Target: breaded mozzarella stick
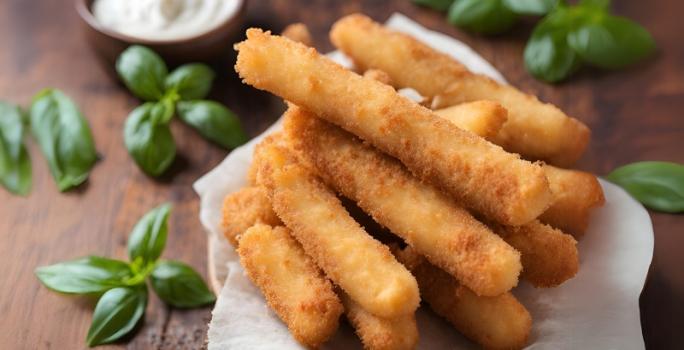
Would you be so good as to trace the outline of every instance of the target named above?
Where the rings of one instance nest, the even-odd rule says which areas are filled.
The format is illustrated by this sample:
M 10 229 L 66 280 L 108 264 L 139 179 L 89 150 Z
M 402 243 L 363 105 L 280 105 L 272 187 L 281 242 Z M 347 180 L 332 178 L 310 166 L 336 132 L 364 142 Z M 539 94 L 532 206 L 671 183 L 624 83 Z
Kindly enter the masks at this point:
M 457 280 L 442 270 L 432 265 L 419 255 L 412 248 L 408 247 L 400 251 L 394 250 L 398 260 L 407 266 L 415 276 L 420 286 L 421 296 L 429 305 L 433 311 L 446 319 L 459 331 L 467 337 L 485 348 L 492 349 L 516 349 L 521 348 L 526 344 L 531 328 L 531 316 L 524 306 L 509 292 L 495 297 L 479 297 L 467 288 L 459 284 Z
M 579 268 L 579 262 L 578 251 L 576 246 L 577 242 L 571 235 L 566 234 L 536 220 L 520 227 L 510 227 L 494 224 L 490 227 L 508 243 L 521 253 L 521 261 L 523 266 L 522 277 L 529 281 L 536 287 L 555 287 L 575 276 Z
M 240 261 L 249 277 L 261 290 L 270 306 L 287 326 L 297 340 L 308 347 L 316 348 L 330 338 L 338 328 L 339 317 L 343 311 L 343 307 L 330 282 L 322 274 L 311 259 L 305 253 L 297 241 L 290 236 L 289 230 L 281 226 L 273 227 L 266 225 L 258 224 L 248 229 L 242 236 L 238 250 Z
M 520 254 L 466 211 L 431 185 L 425 184 L 411 175 L 399 162 L 366 145 L 340 128 L 317 118 L 312 114 L 292 105 L 285 115 L 284 127 L 288 141 L 327 184 L 355 202 L 378 222 L 403 239 L 433 263 L 447 271 L 479 295 L 495 296 L 505 292 L 516 286 L 521 269 Z
M 290 39 L 294 41 L 299 42 L 307 46 L 313 46 L 313 41 L 310 32 L 308 28 L 305 24 L 301 23 L 293 23 L 284 28 L 281 35 Z
M 261 188 L 257 187 L 247 187 L 225 196 L 222 209 L 222 226 L 224 235 L 227 239 L 234 247 L 238 247 L 238 237 L 253 225 L 259 223 L 274 226 L 283 225 L 273 210 L 265 191 Z
M 552 192 L 552 205 L 540 216 L 539 220 L 563 231 L 571 234 L 576 238 L 580 238 L 584 233 L 588 225 L 590 213 L 593 208 L 602 206 L 605 201 L 602 189 L 596 177 L 592 174 L 579 171 L 559 168 L 549 165 L 544 165 L 543 168 Z M 495 122 L 492 117 L 482 113 L 483 109 L 469 110 L 476 104 L 485 101 L 479 101 L 457 105 L 434 112 L 461 128 L 486 138 L 486 128 L 495 126 Z
M 551 206 L 540 216 L 539 220 L 573 235 L 576 239 L 582 237 L 588 225 L 590 213 L 593 208 L 602 206 L 605 202 L 602 188 L 596 177 L 592 174 L 579 171 L 562 169 L 551 166 L 544 166 L 544 170 L 552 190 L 554 199 Z
M 370 350 L 405 350 L 414 349 L 418 341 L 418 331 L 416 323 L 415 314 L 411 314 L 391 319 L 380 318 L 365 310 L 341 290 L 338 294 L 344 306 L 346 316 L 350 323 L 361 340 L 365 349 Z
M 509 112 L 508 121 L 493 141 L 508 151 L 521 154 L 528 159 L 543 160 L 555 165 L 566 166 L 573 164 L 583 153 L 588 143 L 590 132 L 586 125 L 576 119 L 569 117 L 555 106 L 541 102 L 534 96 L 524 93 L 509 85 L 500 84 L 482 75 L 472 73 L 451 57 L 441 53 L 407 35 L 392 31 L 360 14 L 355 14 L 344 17 L 335 23 L 330 34 L 333 44 L 353 59 L 356 64 L 366 69 L 379 69 L 388 73 L 398 88 L 409 87 L 416 89 L 421 95 L 434 98 L 433 108 L 437 109 L 465 102 L 487 99 L 501 103 Z
M 500 130 L 507 120 L 507 110 L 497 103 L 492 101 L 484 100 L 480 100 L 456 105 L 434 111 L 434 113 L 451 122 L 460 128 L 471 132 L 486 139 L 494 137 Z
M 393 257 L 388 248 L 368 235 L 349 215 L 335 195 L 317 179 L 293 159 L 290 151 L 275 144 L 272 138 L 268 138 L 255 149 L 255 159 L 258 163 L 257 182 L 266 188 L 275 211 L 292 232 L 293 236 L 300 242 L 306 252 L 336 285 L 340 286 L 351 298 L 365 309 L 380 317 L 391 318 L 411 314 L 417 309 L 420 300 L 417 284 L 414 277 Z
M 456 127 L 425 108 L 397 94 L 391 87 L 348 71 L 310 48 L 282 37 L 273 36 L 258 29 L 248 29 L 247 34 L 248 39 L 235 46 L 239 52 L 236 69 L 246 83 L 271 92 L 316 114 L 346 129 L 400 160 L 416 175 L 443 188 L 469 207 L 499 222 L 511 225 L 519 225 L 532 221 L 550 205 L 551 195 L 547 181 L 540 166 L 520 159 L 517 155 L 511 154 L 479 137 Z

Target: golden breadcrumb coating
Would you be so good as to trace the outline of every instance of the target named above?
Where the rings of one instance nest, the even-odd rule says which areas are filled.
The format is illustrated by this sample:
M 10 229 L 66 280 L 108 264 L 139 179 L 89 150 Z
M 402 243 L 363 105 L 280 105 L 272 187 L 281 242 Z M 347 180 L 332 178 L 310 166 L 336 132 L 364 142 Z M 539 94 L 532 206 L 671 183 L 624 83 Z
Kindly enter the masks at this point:
M 381 70 L 375 69 L 369 69 L 364 72 L 363 76 L 380 82 L 384 84 L 392 86 L 392 81 L 390 76 L 385 72 Z
M 246 83 L 271 92 L 291 102 L 303 107 L 359 136 L 385 152 L 400 159 L 411 171 L 422 179 L 437 184 L 463 203 L 490 218 L 509 225 L 521 225 L 534 219 L 550 205 L 551 193 L 541 166 L 527 162 L 473 134 L 462 130 L 423 107 L 398 94 L 391 87 L 349 71 L 310 48 L 282 37 L 274 36 L 257 29 L 248 29 L 247 34 L 248 39 L 236 45 L 238 55 L 236 70 Z
M 272 227 L 267 225 L 257 224 L 246 231 L 241 238 L 238 250 L 240 261 L 250 279 L 257 285 L 264 295 L 268 304 L 287 326 L 297 340 L 308 347 L 316 348 L 329 339 L 337 330 L 343 307 L 331 284 L 306 254 L 297 241 L 290 236 L 289 230 L 282 226 Z
M 605 201 L 602 189 L 598 180 L 594 175 L 580 171 L 563 169 L 544 164 L 543 168 L 552 192 L 552 205 L 540 216 L 539 220 L 563 231 L 571 234 L 576 238 L 580 238 L 584 233 L 588 225 L 591 209 L 602 206 Z M 462 117 L 453 111 L 467 105 L 483 102 L 478 101 L 453 106 L 435 112 L 459 127 L 484 137 L 482 130 L 488 125 L 492 124 L 490 117 L 475 111 L 464 113 Z
M 291 230 L 293 235 L 302 245 L 305 251 L 336 285 L 340 286 L 351 298 L 365 309 L 378 316 L 390 318 L 411 314 L 417 309 L 420 300 L 416 280 L 393 256 L 387 247 L 371 237 L 349 215 L 333 192 L 326 187 L 303 167 L 296 162 L 289 150 L 279 146 L 269 137 L 257 147 L 255 160 L 258 164 L 257 182 L 266 188 L 276 213 Z
M 330 34 L 330 40 L 335 46 L 354 60 L 358 67 L 364 70 L 369 69 L 378 69 L 388 73 L 397 88 L 409 87 L 415 89 L 424 96 L 432 96 L 442 93 L 453 81 L 455 76 L 467 72 L 467 68 L 450 56 L 435 50 L 406 34 L 389 30 L 365 16 L 360 14 L 352 14 L 339 19 L 332 27 Z
M 485 76 L 470 74 L 462 77 L 448 88 L 443 94 L 436 96 L 433 100 L 433 107 L 442 107 L 475 100 L 488 99 L 501 103 L 508 111 L 508 120 L 492 141 L 510 152 L 518 153 L 527 159 L 536 160 L 541 160 L 554 165 L 565 167 L 573 165 L 583 154 L 588 144 L 591 132 L 589 128 L 579 120 L 569 117 L 554 105 L 540 102 L 536 97 L 522 92 L 509 85 L 503 85 Z
M 563 231 L 571 234 L 576 238 L 580 238 L 587 228 L 591 209 L 602 206 L 605 201 L 602 189 L 597 179 L 594 175 L 580 171 L 563 169 L 544 164 L 543 168 L 552 192 L 552 205 L 540 216 L 539 220 Z M 457 108 L 484 101 L 477 101 L 458 105 L 441 110 L 435 112 L 459 127 L 484 137 L 481 131 L 483 125 L 492 124 L 490 118 L 475 111 L 464 113 L 464 118 L 453 112 Z
M 460 128 L 471 132 L 486 139 L 490 139 L 498 133 L 507 120 L 507 110 L 496 102 L 484 100 L 459 104 L 434 111 L 434 113 L 451 122 Z
M 583 236 L 588 226 L 591 209 L 604 205 L 605 201 L 602 188 L 596 177 L 592 174 L 579 171 L 562 169 L 546 165 L 544 169 L 552 191 L 554 199 L 551 206 L 540 216 L 539 220 L 573 235 L 577 239 Z
M 430 264 L 409 246 L 403 250 L 394 250 L 397 258 L 409 268 L 418 281 L 422 297 L 434 312 L 448 320 L 457 330 L 470 339 L 487 349 L 519 349 L 525 346 L 530 333 L 532 320 L 528 311 L 510 292 L 498 296 L 490 297 L 478 296 L 467 288 L 459 284 L 458 281 L 444 271 Z
M 523 267 L 522 276 L 536 287 L 554 287 L 575 276 L 579 268 L 579 262 L 578 251 L 576 246 L 577 242 L 571 235 L 566 234 L 536 220 L 528 224 L 517 227 L 511 227 L 494 224 L 490 226 L 507 242 L 521 253 L 521 259 Z
M 281 34 L 284 37 L 286 37 L 294 41 L 299 42 L 307 46 L 313 46 L 313 41 L 310 32 L 308 28 L 305 24 L 301 23 L 293 23 L 284 28 Z
M 239 236 L 256 223 L 260 223 L 274 226 L 281 225 L 281 221 L 272 209 L 270 202 L 264 190 L 257 187 L 247 187 L 235 192 L 227 195 L 223 201 L 221 226 L 225 237 L 234 247 L 238 246 Z
M 403 239 L 433 263 L 446 270 L 464 284 L 480 295 L 494 296 L 506 292 L 516 285 L 521 268 L 519 253 L 462 208 L 435 188 L 416 179 L 400 163 L 358 140 L 338 127 L 317 118 L 312 114 L 297 107 L 291 107 L 285 114 L 284 126 L 286 138 L 303 158 L 327 184 L 355 202 L 378 222 Z
M 407 35 L 392 31 L 360 14 L 353 14 L 338 20 L 334 25 L 330 34 L 331 40 L 336 47 L 353 59 L 356 64 L 366 69 L 376 68 L 385 71 L 391 78 L 397 87 L 412 87 L 424 96 L 434 97 L 433 108 L 442 108 L 460 103 L 486 99 L 498 102 L 508 109 L 509 117 L 501 132 L 492 140 L 511 152 L 518 153 L 529 159 L 542 160 L 560 166 L 572 165 L 583 153 L 588 143 L 590 132 L 586 126 L 576 119 L 569 117 L 555 106 L 541 102 L 534 96 L 522 92 L 514 87 L 496 82 L 483 75 L 472 73 L 452 57 L 441 53 Z
M 415 317 L 415 313 L 391 319 L 381 318 L 365 310 L 341 290 L 338 294 L 344 306 L 346 316 L 350 323 L 361 340 L 365 349 L 370 350 L 407 350 L 414 349 L 418 341 L 418 331 Z

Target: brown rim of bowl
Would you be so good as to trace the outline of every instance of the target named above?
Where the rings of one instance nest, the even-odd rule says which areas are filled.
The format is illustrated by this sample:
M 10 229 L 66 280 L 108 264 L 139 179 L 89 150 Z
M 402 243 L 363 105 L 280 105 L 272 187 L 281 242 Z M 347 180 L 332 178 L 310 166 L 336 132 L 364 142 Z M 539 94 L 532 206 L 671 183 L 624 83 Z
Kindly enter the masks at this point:
M 215 26 L 214 28 L 197 35 L 180 39 L 162 40 L 153 40 L 135 37 L 123 34 L 107 28 L 101 25 L 91 12 L 90 7 L 88 3 L 92 4 L 95 0 L 76 0 L 76 9 L 80 17 L 92 28 L 106 35 L 125 42 L 142 44 L 147 45 L 168 45 L 181 44 L 211 36 L 220 31 L 228 23 L 234 20 L 243 10 L 246 0 L 235 0 L 239 2 L 237 10 L 229 17 Z

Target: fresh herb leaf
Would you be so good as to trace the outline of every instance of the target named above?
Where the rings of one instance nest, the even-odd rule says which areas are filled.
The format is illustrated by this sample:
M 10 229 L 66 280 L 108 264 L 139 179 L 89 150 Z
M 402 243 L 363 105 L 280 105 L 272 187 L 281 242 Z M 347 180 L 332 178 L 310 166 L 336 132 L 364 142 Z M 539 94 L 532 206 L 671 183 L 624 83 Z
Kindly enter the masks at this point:
M 474 32 L 486 34 L 496 34 L 504 32 L 513 26 L 518 18 L 516 14 L 503 5 L 503 0 L 455 0 L 450 8 L 448 15 L 448 21 L 452 24 Z
M 131 92 L 143 100 L 154 101 L 161 99 L 164 93 L 164 82 L 167 75 L 167 68 L 163 60 L 153 51 L 143 46 L 134 45 L 122 52 L 118 58 L 116 64 L 116 69 L 120 77 Z
M 564 9 L 559 9 L 550 14 L 541 21 L 534 30 L 532 35 L 526 46 L 524 53 L 524 57 L 526 69 L 534 76 L 539 79 L 549 82 L 556 82 L 562 80 L 567 77 L 579 67 L 581 62 L 578 56 L 567 44 L 566 38 L 571 27 L 572 18 L 570 12 Z
M 192 100 L 205 98 L 208 94 L 211 88 L 215 75 L 212 69 L 208 65 L 196 63 L 182 65 L 169 74 L 165 81 L 166 90 L 175 90 L 179 95 L 182 100 Z
M 55 180 L 60 191 L 64 191 L 83 183 L 87 178 L 91 169 L 97 160 L 97 156 L 91 131 L 87 122 L 72 100 L 57 89 L 46 89 L 36 95 L 30 108 L 30 120 L 32 133 L 39 145 L 48 162 L 52 175 Z
M 86 341 L 89 346 L 94 346 L 115 341 L 129 333 L 143 316 L 147 303 L 147 292 L 143 284 L 140 288 L 124 288 L 120 287 L 111 289 L 102 295 L 97 304 L 94 311 L 93 317 Z
M 31 163 L 29 155 L 23 141 L 24 137 L 24 122 L 22 113 L 19 107 L 5 103 L 0 101 L 0 184 L 12 193 L 25 196 L 30 192 L 32 175 Z
M 128 241 L 128 252 L 130 261 L 135 263 L 137 259 L 142 262 L 143 266 L 153 264 L 161 255 L 164 249 L 167 238 L 168 226 L 167 221 L 171 209 L 171 205 L 167 203 L 159 206 L 145 214 L 135 226 L 130 235 Z
M 451 5 L 454 1 L 455 0 L 412 0 L 412 2 L 418 5 L 424 6 L 440 11 L 444 11 L 448 10 Z
M 647 30 L 636 23 L 626 18 L 604 14 L 594 15 L 568 35 L 568 43 L 586 62 L 602 68 L 615 69 L 621 68 L 638 62 L 655 52 L 655 42 Z
M 640 202 L 649 208 L 655 210 L 670 213 L 679 213 L 684 212 L 684 166 L 676 163 L 655 161 L 646 161 L 629 164 L 618 168 L 606 176 L 606 179 L 622 187 Z
M 215 297 L 209 289 L 199 274 L 193 270 L 190 266 L 177 261 L 159 261 L 151 274 L 151 283 L 157 295 L 167 303 L 176 307 L 195 307 L 207 304 L 215 301 Z
M 247 137 L 241 127 L 240 122 L 236 115 L 227 108 L 221 104 L 213 101 L 200 100 L 198 101 L 182 101 L 177 104 L 179 118 L 194 128 L 204 137 L 228 149 L 237 147 L 247 141 Z
M 118 286 L 124 286 L 129 279 L 133 277 L 133 273 L 126 262 L 95 256 L 91 256 L 64 262 L 48 266 L 40 267 L 35 270 L 35 274 L 44 285 L 50 289 L 61 293 L 80 294 L 101 293 Z
M 610 0 L 580 0 L 579 3 L 580 6 L 588 7 L 604 11 L 608 11 L 610 4 Z
M 514 13 L 524 15 L 543 15 L 548 13 L 555 8 L 559 1 L 560 0 L 503 0 L 503 4 Z
M 173 104 L 166 100 L 156 103 L 149 102 L 142 105 L 133 110 L 126 120 L 124 127 L 124 141 L 129 153 L 144 172 L 152 176 L 159 176 L 171 165 L 175 157 L 176 151 L 175 143 L 168 124 L 173 114 Z

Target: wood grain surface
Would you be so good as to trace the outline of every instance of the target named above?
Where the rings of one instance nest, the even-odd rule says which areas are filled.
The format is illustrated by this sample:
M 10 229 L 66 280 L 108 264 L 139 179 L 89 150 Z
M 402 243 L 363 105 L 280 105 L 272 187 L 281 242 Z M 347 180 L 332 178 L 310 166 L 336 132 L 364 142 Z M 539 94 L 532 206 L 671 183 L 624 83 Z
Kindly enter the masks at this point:
M 92 126 L 100 159 L 87 183 L 68 193 L 60 195 L 34 142 L 29 144 L 34 172 L 33 191 L 28 198 L 15 197 L 0 189 L 0 349 L 85 349 L 85 337 L 91 318 L 93 301 L 59 295 L 41 286 L 33 274 L 35 267 L 89 254 L 124 258 L 127 234 L 139 217 L 155 205 L 168 200 L 174 204 L 167 248 L 163 257 L 187 261 L 206 276 L 206 240 L 198 218 L 198 199 L 190 184 L 219 163 L 228 152 L 205 141 L 187 126 L 174 122 L 172 129 L 180 153 L 170 172 L 160 180 L 151 179 L 138 170 L 123 148 L 122 129 L 124 118 L 139 103 L 112 77 L 86 44 L 72 0 L 1 0 L 0 5 L 0 100 L 28 105 L 32 96 L 44 87 L 60 88 L 77 101 Z M 649 29 L 659 45 L 657 57 L 632 69 L 616 72 L 604 72 L 586 69 L 566 83 L 554 86 L 535 81 L 524 69 L 521 55 L 533 22 L 520 24 L 513 32 L 492 39 L 471 35 L 448 25 L 441 14 L 412 5 L 408 0 L 382 1 L 253 1 L 248 4 L 248 24 L 279 31 L 290 22 L 301 21 L 311 26 L 317 48 L 327 52 L 331 47 L 326 35 L 332 22 L 344 14 L 361 11 L 383 22 L 393 11 L 399 11 L 428 27 L 451 35 L 469 44 L 497 67 L 513 84 L 552 103 L 587 123 L 594 132 L 590 147 L 577 167 L 603 175 L 618 165 L 641 160 L 665 160 L 684 163 L 684 32 L 680 18 L 684 10 L 684 3 L 677 0 L 645 2 L 634 0 L 614 1 L 615 12 L 633 18 Z M 641 301 L 642 326 L 648 349 L 681 348 L 684 319 L 684 216 L 652 213 L 656 237 L 653 263 Z M 211 307 L 182 311 L 166 307 L 153 295 L 145 318 L 136 335 L 110 347 L 136 349 L 194 349 L 204 347 Z M 211 96 L 236 110 L 250 135 L 258 134 L 274 121 L 283 106 L 278 100 L 239 83 L 229 59 L 216 65 L 220 77 Z

